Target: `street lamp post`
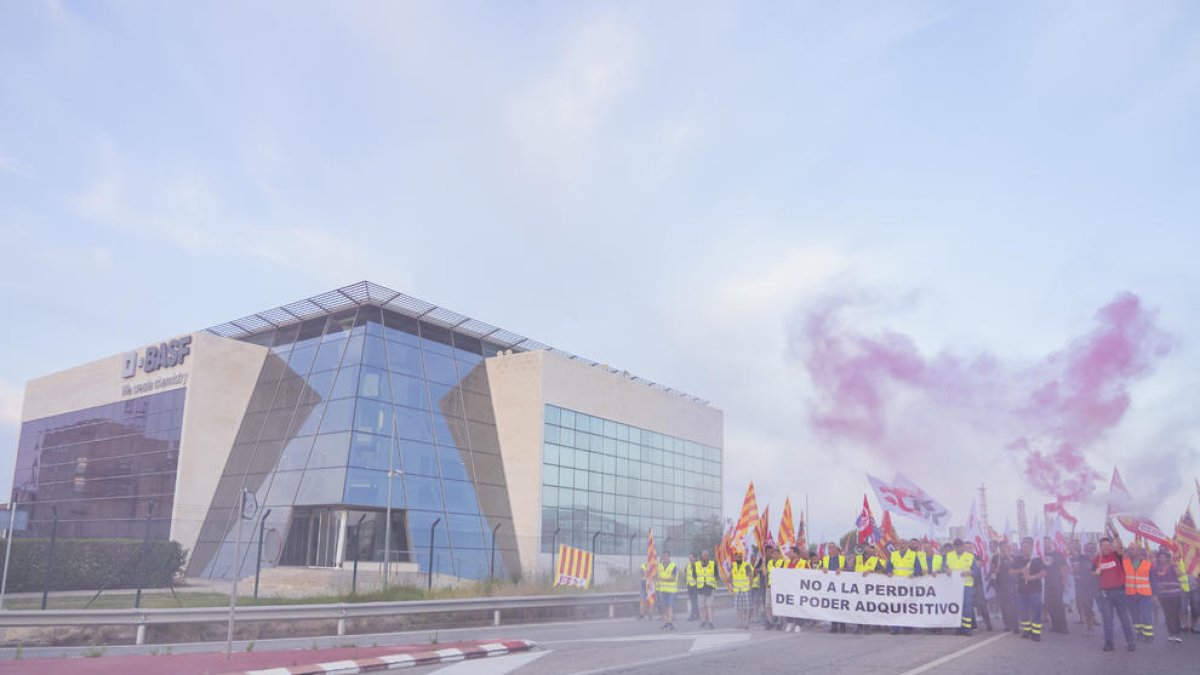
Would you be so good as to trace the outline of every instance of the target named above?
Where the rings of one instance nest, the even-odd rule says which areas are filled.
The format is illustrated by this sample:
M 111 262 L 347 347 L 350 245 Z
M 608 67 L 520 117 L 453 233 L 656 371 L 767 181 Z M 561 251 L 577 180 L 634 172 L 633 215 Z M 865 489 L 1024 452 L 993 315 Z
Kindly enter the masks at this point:
M 394 461 L 398 448 L 395 438 L 395 424 L 394 421 L 389 451 L 389 467 L 387 473 L 387 491 L 385 532 L 384 543 L 384 559 L 382 567 L 384 576 L 383 585 L 384 591 L 389 587 L 390 579 L 391 540 L 393 480 L 396 476 L 402 475 L 403 471 L 395 468 Z
M 254 591 L 253 597 L 258 599 L 263 544 L 265 527 L 265 521 L 273 509 L 267 509 L 259 520 L 258 531 L 258 541 L 256 559 L 256 567 Z
M 632 574 L 633 560 L 633 546 L 634 542 L 639 535 L 635 532 L 629 536 L 628 550 L 629 562 L 629 573 Z

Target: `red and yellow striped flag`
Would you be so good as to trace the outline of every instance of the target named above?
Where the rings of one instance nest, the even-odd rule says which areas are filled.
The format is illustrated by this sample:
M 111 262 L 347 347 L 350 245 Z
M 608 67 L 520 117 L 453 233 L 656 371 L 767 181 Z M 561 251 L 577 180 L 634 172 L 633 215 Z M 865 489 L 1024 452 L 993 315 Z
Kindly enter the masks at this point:
M 739 519 L 734 531 L 733 541 L 735 546 L 739 543 L 743 541 L 745 536 L 757 528 L 759 521 L 759 517 L 757 503 L 754 490 L 753 482 L 751 481 L 748 488 L 742 507 Z
M 554 586 L 572 586 L 586 589 L 590 587 L 593 569 L 593 554 L 564 544 L 560 544 L 558 554 Z
M 1190 576 L 1200 575 L 1200 534 L 1192 517 L 1189 509 L 1177 524 L 1174 538 L 1180 554 L 1186 573 Z
M 754 534 L 760 557 L 765 554 L 766 548 L 773 543 L 771 539 L 769 528 L 769 505 L 763 509 L 762 516 L 754 530 Z
M 656 598 L 656 584 L 658 576 L 658 565 L 656 549 L 652 527 L 650 528 L 648 538 L 648 545 L 645 566 L 645 580 L 646 584 L 647 600 L 650 606 L 654 605 Z
M 777 542 L 782 551 L 788 552 L 796 543 L 792 513 L 790 503 L 790 498 L 786 498 L 785 504 L 779 527 L 779 533 L 777 538 Z

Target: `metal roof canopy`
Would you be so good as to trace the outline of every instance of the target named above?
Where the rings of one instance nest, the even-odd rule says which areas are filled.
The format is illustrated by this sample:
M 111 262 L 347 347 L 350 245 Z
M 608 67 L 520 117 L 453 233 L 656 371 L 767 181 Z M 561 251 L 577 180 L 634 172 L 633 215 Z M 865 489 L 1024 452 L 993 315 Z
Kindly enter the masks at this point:
M 354 284 L 208 328 L 206 332 L 225 338 L 240 339 L 271 329 L 299 323 L 306 320 L 326 316 L 361 306 L 376 306 L 487 341 L 502 348 L 517 351 L 530 351 L 543 350 L 605 370 L 666 393 L 678 396 L 703 405 L 710 405 L 708 401 L 650 381 L 611 367 L 561 350 L 524 336 L 511 332 L 368 281 L 361 281 Z

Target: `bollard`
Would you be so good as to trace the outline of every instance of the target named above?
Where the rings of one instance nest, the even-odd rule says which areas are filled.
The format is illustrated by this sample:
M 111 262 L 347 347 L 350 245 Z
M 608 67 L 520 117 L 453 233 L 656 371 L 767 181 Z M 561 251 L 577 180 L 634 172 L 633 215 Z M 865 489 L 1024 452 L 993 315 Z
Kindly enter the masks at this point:
M 146 628 L 146 623 L 139 623 L 136 628 L 136 632 L 135 645 L 141 646 L 145 644 Z
M 501 625 L 501 613 L 499 609 L 493 611 L 493 626 L 497 626 Z
M 610 619 L 615 618 L 615 605 L 611 604 L 610 604 L 608 608 L 608 615 Z
M 343 617 L 338 619 L 337 626 L 337 635 L 340 637 L 346 635 L 346 619 Z

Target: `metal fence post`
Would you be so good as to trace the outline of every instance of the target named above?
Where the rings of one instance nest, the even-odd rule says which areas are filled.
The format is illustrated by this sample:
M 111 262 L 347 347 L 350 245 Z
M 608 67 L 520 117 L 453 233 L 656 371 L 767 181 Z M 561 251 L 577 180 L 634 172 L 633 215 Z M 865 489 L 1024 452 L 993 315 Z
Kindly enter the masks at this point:
M 267 509 L 264 513 L 259 522 L 258 533 L 258 541 L 256 559 L 255 581 L 253 597 L 257 599 L 259 594 L 259 587 L 261 568 L 262 552 L 264 535 L 265 523 L 266 518 L 270 515 L 272 509 Z
M 491 551 L 490 558 L 489 579 L 494 581 L 495 548 L 496 546 L 496 535 L 498 530 L 503 524 L 503 522 L 498 522 L 492 530 Z
M 57 505 L 51 505 L 53 518 L 51 536 L 48 549 L 47 564 L 43 587 L 43 592 L 41 600 L 41 610 L 47 609 L 48 596 L 53 569 L 54 557 L 58 523 L 59 519 Z
M 436 528 L 442 519 L 439 516 L 433 523 L 430 528 L 429 551 L 429 570 L 427 586 L 427 591 L 432 591 L 432 582 L 434 571 L 434 538 Z

